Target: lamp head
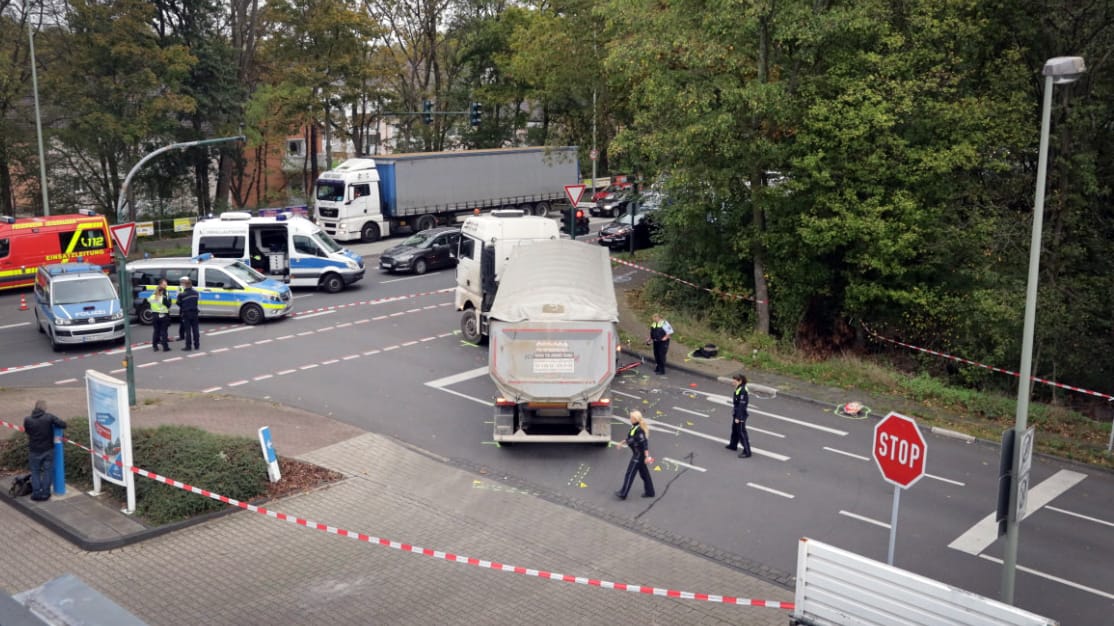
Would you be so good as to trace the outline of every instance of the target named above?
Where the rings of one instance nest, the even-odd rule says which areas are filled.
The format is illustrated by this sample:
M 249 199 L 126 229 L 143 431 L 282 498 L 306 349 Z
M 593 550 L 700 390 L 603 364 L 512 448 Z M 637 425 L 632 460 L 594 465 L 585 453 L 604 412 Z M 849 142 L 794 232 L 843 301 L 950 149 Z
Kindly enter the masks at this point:
M 1047 77 L 1051 77 L 1053 84 L 1064 84 L 1073 82 L 1079 78 L 1086 70 L 1084 59 L 1081 57 L 1056 57 L 1051 59 L 1047 60 L 1042 70 L 1042 74 Z

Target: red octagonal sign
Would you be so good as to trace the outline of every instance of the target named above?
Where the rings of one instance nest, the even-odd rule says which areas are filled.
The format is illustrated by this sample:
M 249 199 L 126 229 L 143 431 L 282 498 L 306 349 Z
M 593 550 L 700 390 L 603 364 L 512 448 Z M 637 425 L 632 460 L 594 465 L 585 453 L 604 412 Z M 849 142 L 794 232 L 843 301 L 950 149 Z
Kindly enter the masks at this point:
M 915 421 L 906 416 L 891 412 L 875 426 L 873 444 L 873 457 L 883 476 L 887 481 L 903 488 L 908 488 L 924 476 L 927 451 L 926 444 Z

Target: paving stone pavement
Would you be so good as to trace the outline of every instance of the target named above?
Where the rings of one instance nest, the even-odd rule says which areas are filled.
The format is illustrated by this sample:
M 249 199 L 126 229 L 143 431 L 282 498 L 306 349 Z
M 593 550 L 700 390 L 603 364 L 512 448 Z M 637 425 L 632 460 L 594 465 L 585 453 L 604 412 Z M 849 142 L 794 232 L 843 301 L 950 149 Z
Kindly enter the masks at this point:
M 244 511 L 114 551 L 84 552 L 5 505 L 0 512 L 7 546 L 0 552 L 0 587 L 12 594 L 71 572 L 150 624 L 449 624 L 786 624 L 787 610 L 733 606 L 576 585 L 451 563 L 317 531 Z M 792 602 L 793 592 L 604 520 L 517 490 L 495 489 L 499 481 L 452 467 L 436 458 L 379 435 L 365 434 L 301 455 L 303 459 L 343 472 L 347 478 L 326 488 L 271 503 L 272 509 L 351 530 L 468 556 L 561 573 L 696 592 Z

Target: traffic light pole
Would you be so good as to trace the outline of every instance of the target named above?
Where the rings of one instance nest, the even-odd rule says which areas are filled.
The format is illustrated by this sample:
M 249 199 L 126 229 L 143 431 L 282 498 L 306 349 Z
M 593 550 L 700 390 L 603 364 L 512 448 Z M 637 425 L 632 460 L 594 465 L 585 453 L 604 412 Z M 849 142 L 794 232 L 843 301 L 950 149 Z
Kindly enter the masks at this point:
M 126 261 L 121 251 L 117 248 L 117 273 L 124 319 L 125 335 L 125 357 L 126 379 L 128 390 L 129 406 L 135 406 L 137 402 L 135 387 L 135 370 L 131 345 L 130 314 L 132 304 L 132 296 L 130 283 L 127 278 Z M 150 153 L 140 160 L 128 173 L 121 187 L 117 208 L 116 222 L 120 224 L 120 216 L 125 207 L 129 184 L 134 176 L 142 166 L 155 157 L 171 150 L 188 148 L 233 141 L 244 141 L 244 135 L 177 143 L 162 147 Z M 136 213 L 134 205 L 129 210 L 130 221 L 134 222 Z

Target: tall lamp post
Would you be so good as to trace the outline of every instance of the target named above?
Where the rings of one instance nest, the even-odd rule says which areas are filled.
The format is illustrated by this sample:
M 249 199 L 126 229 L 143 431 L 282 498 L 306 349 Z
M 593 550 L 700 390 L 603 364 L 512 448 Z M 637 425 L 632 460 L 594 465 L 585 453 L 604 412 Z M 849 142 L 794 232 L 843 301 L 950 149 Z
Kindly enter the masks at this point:
M 1007 523 L 1007 535 L 1004 558 L 1001 598 L 1004 602 L 1013 603 L 1019 532 L 1018 505 L 1019 468 L 1021 463 L 1022 443 L 1027 426 L 1030 390 L 1040 252 L 1041 248 L 1043 217 L 1052 97 L 1054 85 L 1070 83 L 1078 79 L 1086 70 L 1083 57 L 1057 57 L 1047 60 L 1041 72 L 1045 77 L 1041 128 L 1032 233 L 1023 328 L 1023 338 L 1014 432 L 1013 462 Z
M 31 28 L 30 20 L 28 20 L 29 53 L 30 59 L 34 100 L 40 171 L 40 182 L 44 217 L 50 215 L 49 207 L 44 145 L 41 121 L 37 75 L 33 32 Z

